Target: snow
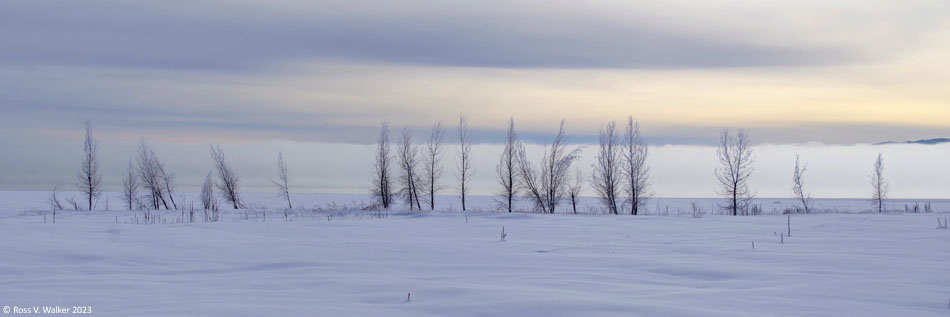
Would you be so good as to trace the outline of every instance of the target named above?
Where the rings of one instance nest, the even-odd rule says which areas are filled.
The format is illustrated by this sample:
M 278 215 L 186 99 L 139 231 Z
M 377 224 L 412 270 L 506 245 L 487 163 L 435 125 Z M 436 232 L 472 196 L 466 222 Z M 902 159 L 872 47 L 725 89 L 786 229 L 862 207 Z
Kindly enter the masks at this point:
M 0 243 L 3 253 L 0 269 L 0 306 L 91 306 L 95 315 L 303 315 L 388 316 L 397 315 L 472 316 L 495 315 L 553 316 L 600 315 L 750 316 L 807 315 L 854 316 L 945 316 L 950 313 L 949 230 L 937 229 L 936 217 L 947 217 L 947 213 L 823 214 L 791 215 L 792 235 L 781 242 L 787 219 L 784 215 L 737 217 L 707 215 L 699 219 L 688 216 L 544 215 L 515 213 L 433 213 L 326 211 L 269 211 L 265 222 L 262 210 L 224 211 L 221 223 L 175 223 L 180 211 L 162 212 L 167 223 L 127 224 L 144 213 L 123 211 L 58 211 L 54 225 L 50 215 L 25 210 L 42 207 L 45 193 L 0 192 Z M 502 226 L 508 236 L 500 242 Z

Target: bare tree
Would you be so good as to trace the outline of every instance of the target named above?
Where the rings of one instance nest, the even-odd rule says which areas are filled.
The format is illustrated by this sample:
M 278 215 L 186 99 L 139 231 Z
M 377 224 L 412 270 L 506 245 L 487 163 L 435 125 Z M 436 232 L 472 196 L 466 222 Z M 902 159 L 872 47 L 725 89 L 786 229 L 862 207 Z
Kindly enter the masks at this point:
M 459 141 L 457 162 L 458 168 L 458 172 L 457 176 L 459 181 L 460 197 L 461 199 L 462 211 L 466 211 L 466 197 L 469 190 L 467 186 L 469 180 L 474 174 L 473 164 L 471 160 L 471 145 L 468 134 L 468 126 L 466 117 L 464 115 L 460 117 L 457 132 Z
M 547 212 L 546 200 L 543 196 L 542 181 L 539 173 L 534 167 L 527 157 L 527 153 L 523 144 L 519 143 L 517 145 L 517 157 L 516 161 L 517 165 L 517 171 L 520 178 L 520 183 L 526 191 L 526 195 L 534 203 L 536 211 L 543 212 Z
M 550 145 L 545 147 L 545 152 L 539 171 L 533 168 L 527 158 L 526 152 L 523 146 L 519 146 L 518 166 L 522 181 L 529 195 L 535 202 L 536 209 L 546 213 L 554 213 L 566 193 L 569 180 L 569 172 L 571 165 L 579 156 L 580 148 L 569 150 L 566 143 L 567 137 L 564 120 L 562 119 L 558 133 Z
M 585 182 L 585 178 L 582 171 L 576 168 L 574 180 L 568 185 L 568 195 L 570 199 L 573 213 L 577 215 L 577 201 L 583 188 L 583 183 Z
M 871 183 L 873 189 L 872 196 L 872 201 L 877 207 L 880 214 L 885 210 L 884 201 L 887 197 L 889 189 L 889 184 L 885 179 L 883 174 L 884 172 L 884 163 L 883 154 L 879 153 L 873 167 L 872 174 L 870 175 Z
M 409 206 L 410 211 L 413 210 L 414 206 L 421 210 L 421 205 L 418 194 L 419 190 L 418 186 L 419 180 L 419 176 L 416 172 L 418 161 L 418 150 L 413 144 L 412 129 L 408 126 L 403 128 L 402 132 L 402 136 L 398 145 L 397 156 L 401 172 L 400 182 L 402 186 L 400 191 L 405 198 Z
M 510 214 L 513 209 L 513 203 L 515 198 L 518 193 L 517 168 L 518 150 L 520 145 L 515 130 L 513 118 L 510 118 L 504 148 L 499 163 L 496 167 L 496 171 L 500 185 L 502 186 L 502 190 L 499 194 L 502 201 L 500 202 L 507 210 Z
M 277 165 L 278 169 L 277 176 L 278 176 L 277 180 L 270 181 L 277 187 L 278 193 L 281 197 L 285 199 L 288 205 L 288 209 L 293 209 L 289 193 L 288 173 L 286 165 L 282 157 L 282 152 L 279 152 L 277 160 Z
M 178 207 L 174 199 L 174 174 L 168 172 L 164 164 L 157 164 L 157 169 L 159 177 L 161 184 L 164 188 L 164 192 L 169 197 L 168 201 L 172 203 L 172 208 L 177 210 Z
M 805 213 L 810 213 L 810 207 L 811 197 L 810 193 L 806 193 L 803 188 L 804 182 L 803 178 L 804 174 L 807 170 L 807 163 L 801 163 L 800 158 L 798 154 L 796 154 L 795 168 L 793 175 L 793 193 L 798 200 L 802 203 Z
M 90 122 L 86 120 L 85 127 L 84 153 L 81 162 L 80 172 L 76 175 L 79 181 L 77 185 L 86 198 L 88 205 L 88 210 L 92 210 L 94 200 L 98 198 L 102 193 L 101 176 L 98 170 L 99 166 L 97 144 L 97 142 L 93 135 L 92 127 Z
M 393 196 L 392 185 L 392 181 L 390 177 L 390 165 L 391 161 L 389 132 L 388 128 L 389 124 L 388 121 L 383 121 L 381 125 L 376 154 L 374 167 L 373 188 L 372 193 L 382 208 L 387 209 L 391 207 Z
M 131 159 L 130 160 L 127 169 L 126 173 L 123 178 L 123 187 L 122 196 L 123 200 L 127 203 L 128 210 L 134 210 L 134 204 L 137 200 L 137 194 L 139 187 L 139 181 L 135 167 Z
M 619 144 L 619 137 L 616 131 L 616 122 L 611 122 L 601 127 L 599 138 L 599 148 L 597 156 L 593 165 L 593 169 L 591 179 L 593 189 L 598 195 L 603 205 L 607 208 L 610 213 L 619 214 L 618 203 L 618 193 L 621 183 L 621 162 L 621 144 Z
M 546 190 L 547 205 L 549 208 L 549 213 L 555 213 L 557 205 L 561 202 L 567 185 L 569 181 L 569 171 L 572 164 L 575 160 L 579 158 L 580 152 L 580 148 L 575 148 L 570 151 L 567 147 L 567 137 L 565 125 L 565 120 L 562 119 L 558 132 L 549 149 L 550 150 L 542 161 L 542 163 L 545 168 L 542 173 L 542 177 L 546 185 L 541 186 Z
M 424 166 L 423 177 L 424 181 L 420 185 L 420 189 L 424 190 L 428 197 L 429 206 L 431 211 L 435 209 L 435 197 L 436 193 L 445 188 L 438 182 L 444 172 L 441 161 L 444 157 L 443 143 L 445 131 L 440 122 L 437 122 L 433 125 L 431 135 L 427 140 L 425 145 L 423 162 Z
M 240 177 L 233 169 L 228 162 L 224 153 L 218 145 L 211 145 L 211 154 L 214 166 L 217 172 L 218 181 L 216 185 L 226 201 L 232 204 L 234 209 L 244 208 L 239 193 L 239 183 Z
M 50 194 L 47 201 L 50 206 L 51 210 L 54 211 L 54 215 L 55 215 L 55 211 L 63 210 L 64 208 L 58 196 L 58 190 L 59 186 L 57 185 L 58 186 L 54 186 L 54 188 Z
M 208 210 L 215 209 L 217 204 L 215 199 L 213 195 L 213 190 L 214 184 L 212 175 L 209 171 L 205 178 L 200 195 L 201 200 L 203 209 Z
M 630 115 L 624 136 L 622 148 L 622 154 L 623 164 L 622 173 L 625 179 L 624 184 L 625 189 L 628 196 L 631 215 L 638 215 L 641 210 L 645 209 L 647 201 L 651 196 L 649 180 L 649 169 L 646 165 L 646 161 L 648 154 L 648 148 L 641 136 L 639 123 Z
M 751 203 L 752 195 L 748 186 L 748 181 L 753 171 L 754 158 L 752 154 L 753 150 L 747 132 L 740 129 L 735 135 L 724 129 L 721 134 L 717 154 L 721 165 L 716 170 L 716 174 L 719 185 L 719 194 L 727 198 L 727 204 L 720 206 L 735 216 L 741 211 L 746 211 Z
M 149 203 L 145 206 L 154 209 L 158 209 L 162 206 L 169 210 L 167 202 L 165 199 L 166 183 L 162 179 L 164 165 L 144 140 L 140 140 L 137 161 L 137 172 L 142 186 L 147 192 Z

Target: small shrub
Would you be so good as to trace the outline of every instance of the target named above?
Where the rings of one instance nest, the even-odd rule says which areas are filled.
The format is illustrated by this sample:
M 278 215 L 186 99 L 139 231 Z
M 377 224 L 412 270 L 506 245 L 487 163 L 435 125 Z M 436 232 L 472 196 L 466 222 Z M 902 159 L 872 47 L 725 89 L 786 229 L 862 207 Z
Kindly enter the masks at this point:
M 692 214 L 691 214 L 693 218 L 702 218 L 705 213 L 701 206 L 699 206 L 694 200 L 692 203 L 691 201 Z

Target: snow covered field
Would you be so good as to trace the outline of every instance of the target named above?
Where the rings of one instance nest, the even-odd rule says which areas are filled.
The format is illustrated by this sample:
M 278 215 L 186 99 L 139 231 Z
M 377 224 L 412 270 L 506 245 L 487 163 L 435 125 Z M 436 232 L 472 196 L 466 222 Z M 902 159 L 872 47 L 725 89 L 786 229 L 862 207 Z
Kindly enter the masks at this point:
M 45 192 L 0 192 L 0 245 L 4 254 L 0 266 L 0 305 L 23 308 L 37 306 L 91 306 L 95 315 L 286 315 L 343 316 L 440 315 L 463 316 L 504 315 L 556 316 L 601 315 L 734 315 L 948 316 L 950 301 L 950 230 L 937 229 L 936 218 L 948 216 L 945 212 L 925 214 L 819 214 L 791 216 L 792 237 L 781 238 L 786 229 L 786 216 L 732 217 L 565 215 L 479 213 L 391 214 L 380 218 L 376 212 L 300 211 L 286 215 L 271 208 L 265 222 L 261 211 L 224 212 L 221 223 L 126 224 L 144 213 L 123 211 L 59 212 L 54 225 L 50 214 L 23 211 L 44 208 Z M 166 222 L 174 222 L 181 212 L 162 212 Z M 491 209 L 490 199 L 482 197 L 484 209 Z M 509 236 L 500 242 L 502 226 Z

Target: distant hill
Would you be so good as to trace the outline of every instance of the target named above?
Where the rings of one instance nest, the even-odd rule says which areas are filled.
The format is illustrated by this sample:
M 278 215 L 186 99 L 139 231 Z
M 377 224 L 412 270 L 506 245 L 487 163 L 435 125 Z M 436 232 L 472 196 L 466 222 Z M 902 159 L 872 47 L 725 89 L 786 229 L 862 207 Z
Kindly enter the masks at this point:
M 950 138 L 935 138 L 931 139 L 928 139 L 908 141 L 899 142 L 891 141 L 884 142 L 875 144 L 876 145 L 899 144 L 916 144 L 933 145 L 937 144 L 950 143 Z

